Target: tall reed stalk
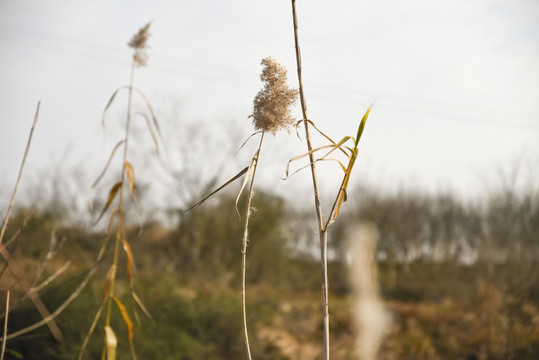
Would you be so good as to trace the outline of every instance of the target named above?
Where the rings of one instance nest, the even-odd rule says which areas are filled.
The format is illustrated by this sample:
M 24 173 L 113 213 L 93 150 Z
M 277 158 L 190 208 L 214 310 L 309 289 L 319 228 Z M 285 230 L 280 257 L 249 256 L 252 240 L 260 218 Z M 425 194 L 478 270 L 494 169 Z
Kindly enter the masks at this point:
M 250 360 L 251 358 L 247 319 L 246 302 L 246 273 L 247 253 L 247 249 L 249 234 L 249 221 L 252 213 L 251 204 L 254 194 L 254 184 L 257 167 L 264 136 L 264 132 L 262 132 L 258 149 L 253 158 L 253 168 L 251 181 L 248 196 L 245 219 L 243 239 L 242 240 L 242 310 L 244 334 L 246 351 L 247 358 Z
M 301 53 L 299 44 L 298 29 L 298 24 L 295 0 L 291 0 L 293 20 L 295 51 L 301 106 L 307 146 L 307 153 L 293 158 L 288 163 L 286 172 L 288 178 L 288 168 L 291 162 L 308 155 L 313 187 L 314 199 L 319 233 L 321 265 L 322 285 L 323 337 L 324 360 L 329 360 L 330 356 L 329 307 L 328 266 L 327 250 L 328 240 L 328 230 L 330 225 L 337 219 L 341 205 L 346 201 L 347 195 L 346 190 L 350 179 L 351 173 L 358 155 L 358 145 L 365 126 L 366 121 L 370 112 L 372 105 L 368 109 L 361 120 L 355 137 L 350 136 L 346 136 L 338 142 L 335 142 L 317 128 L 307 115 L 307 108 L 303 86 Z M 334 151 L 339 152 L 345 155 L 348 161 L 346 165 L 339 163 L 344 172 L 343 179 L 339 188 L 334 202 L 326 220 L 324 220 L 320 198 L 319 185 L 318 186 L 316 163 L 319 160 L 325 159 Z M 310 134 L 310 126 L 312 127 L 328 140 L 331 143 L 319 147 L 313 148 Z M 327 148 L 327 153 L 320 158 L 315 159 L 314 153 Z M 353 142 L 353 147 L 346 145 L 349 141 Z
M 107 201 L 96 222 L 100 220 L 110 207 L 114 200 L 118 198 L 117 206 L 111 209 L 109 224 L 107 228 L 105 240 L 102 248 L 98 255 L 98 263 L 102 258 L 112 224 L 116 221 L 114 250 L 111 264 L 106 277 L 103 299 L 88 333 L 84 340 L 78 359 L 82 359 L 90 337 L 95 329 L 104 309 L 105 311 L 105 337 L 101 359 L 114 360 L 116 356 L 117 340 L 115 333 L 111 325 L 112 310 L 115 303 L 120 312 L 128 333 L 128 340 L 132 357 L 137 359 L 133 339 L 133 324 L 124 304 L 117 296 L 116 285 L 117 279 L 116 275 L 119 261 L 120 247 L 122 245 L 126 257 L 127 275 L 132 298 L 149 317 L 149 315 L 136 293 L 133 286 L 133 266 L 134 258 L 125 231 L 126 187 L 128 189 L 134 204 L 137 218 L 134 170 L 132 164 L 128 160 L 129 139 L 131 123 L 133 119 L 132 106 L 134 93 L 137 92 L 145 102 L 149 113 L 136 113 L 144 117 L 148 126 L 149 133 L 154 141 L 157 149 L 157 139 L 154 132 L 160 132 L 152 109 L 145 95 L 139 90 L 134 87 L 134 76 L 136 67 L 145 66 L 147 62 L 147 55 L 145 51 L 149 34 L 150 22 L 136 33 L 128 44 L 134 51 L 130 72 L 129 85 L 117 89 L 110 98 L 103 114 L 103 126 L 105 122 L 105 114 L 113 102 L 119 91 L 124 89 L 128 90 L 127 108 L 124 137 L 115 146 L 105 167 L 92 186 L 93 189 L 100 181 L 110 165 L 111 161 L 119 147 L 123 146 L 122 164 L 119 181 L 110 189 Z
M 324 352 L 324 359 L 329 360 L 330 347 L 329 330 L 329 304 L 328 281 L 327 256 L 327 230 L 324 226 L 324 222 L 321 204 L 320 195 L 315 162 L 311 140 L 307 113 L 307 107 L 304 92 L 302 76 L 302 70 L 301 55 L 298 36 L 298 25 L 296 7 L 296 1 L 292 0 L 292 5 L 294 36 L 295 50 L 300 99 L 308 153 L 311 171 L 314 195 L 314 200 L 316 212 L 319 235 L 322 277 L 323 317 L 323 330 L 324 336 L 323 340 Z
M 256 131 L 242 144 L 241 149 L 251 137 L 261 132 L 259 145 L 249 165 L 224 184 L 187 210 L 188 211 L 199 206 L 210 197 L 244 175 L 244 180 L 236 200 L 236 212 L 239 199 L 249 179 L 250 185 L 248 195 L 242 242 L 242 311 L 244 338 L 247 359 L 252 360 L 247 321 L 246 298 L 247 250 L 249 239 L 249 223 L 252 213 L 251 205 L 254 195 L 254 182 L 265 133 L 270 131 L 274 134 L 278 131 L 284 129 L 288 130 L 296 121 L 290 115 L 289 107 L 295 103 L 297 96 L 297 90 L 288 88 L 286 69 L 270 56 L 260 61 L 264 67 L 260 78 L 264 83 L 264 88 L 258 92 L 253 102 L 253 112 L 250 116 Z

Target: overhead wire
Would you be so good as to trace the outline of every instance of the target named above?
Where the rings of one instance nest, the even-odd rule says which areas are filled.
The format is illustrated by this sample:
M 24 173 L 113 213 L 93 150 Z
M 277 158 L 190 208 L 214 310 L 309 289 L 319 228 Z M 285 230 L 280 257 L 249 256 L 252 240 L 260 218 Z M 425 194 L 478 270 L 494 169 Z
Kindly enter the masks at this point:
M 443 117 L 460 122 L 483 123 L 490 120 L 490 125 L 497 125 L 520 128 L 524 130 L 539 131 L 539 114 L 523 113 L 506 113 L 497 110 L 491 112 L 446 101 L 436 101 L 419 97 L 400 94 L 376 94 L 372 91 L 363 91 L 359 89 L 352 89 L 341 84 L 329 84 L 321 82 L 314 82 L 309 92 L 323 102 L 336 104 L 353 103 L 362 98 L 366 100 L 381 96 L 382 100 L 379 106 L 391 111 L 402 111 L 412 114 L 432 115 L 434 120 L 439 120 Z M 76 55 L 87 59 L 91 58 L 97 61 L 112 62 L 124 65 L 128 62 L 125 55 L 129 50 L 122 50 L 118 48 L 71 37 L 32 32 L 19 29 L 8 28 L 0 25 L 0 41 L 12 43 L 18 46 L 29 47 L 38 47 L 45 50 Z M 256 87 L 257 82 L 250 72 L 237 67 L 221 65 L 207 62 L 202 64 L 196 60 L 190 60 L 171 55 L 157 53 L 151 56 L 153 60 L 148 70 L 214 82 L 227 83 L 242 87 L 246 86 Z

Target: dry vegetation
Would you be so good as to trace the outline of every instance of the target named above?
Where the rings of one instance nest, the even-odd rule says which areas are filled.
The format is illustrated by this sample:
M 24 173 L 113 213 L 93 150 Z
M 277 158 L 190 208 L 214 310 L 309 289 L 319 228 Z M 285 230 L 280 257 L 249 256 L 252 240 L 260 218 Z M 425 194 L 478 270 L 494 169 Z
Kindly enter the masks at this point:
M 539 255 L 539 188 L 532 186 L 522 190 L 506 184 L 484 198 L 465 203 L 449 193 L 429 194 L 418 191 L 380 193 L 367 186 L 348 186 L 370 107 L 358 120 L 357 134 L 334 141 L 323 134 L 307 116 L 301 76 L 297 18 L 292 0 L 299 91 L 288 88 L 285 70 L 272 57 L 262 60 L 264 89 L 254 98 L 253 124 L 261 141 L 248 166 L 212 193 L 216 178 L 195 178 L 197 189 L 184 197 L 192 201 L 207 189 L 210 194 L 184 213 L 187 204 L 177 204 L 173 210 L 175 222 L 166 226 L 154 218 L 143 217 L 136 209 L 160 206 L 140 196 L 142 180 L 135 181 L 135 160 L 128 152 L 132 117 L 143 118 L 156 151 L 159 147 L 159 127 L 147 97 L 133 85 L 135 69 L 147 64 L 146 48 L 150 24 L 142 28 L 128 44 L 134 50 L 130 84 L 115 91 L 104 111 L 114 105 L 117 92 L 128 90 L 124 136 L 112 150 L 110 160 L 94 185 L 103 202 L 96 212 L 73 206 L 73 198 L 83 193 L 50 192 L 15 208 L 9 207 L 1 234 L 0 306 L 4 311 L 1 359 L 125 359 L 129 358 L 190 359 L 329 359 L 332 342 L 331 359 L 535 359 L 539 351 L 539 276 L 536 271 Z M 299 92 L 303 118 L 296 124 L 305 128 L 307 153 L 291 158 L 285 172 L 300 159 L 308 159 L 305 167 L 311 170 L 318 235 L 308 231 L 314 220 L 269 189 L 259 189 L 254 199 L 254 180 L 264 134 L 295 125 L 289 110 Z M 324 220 L 316 176 L 318 160 L 339 156 L 341 186 Z M 369 224 L 371 242 L 350 265 L 350 248 L 345 240 L 357 224 Z M 54 188 L 68 189 L 78 179 L 50 176 Z M 320 257 L 314 259 L 303 245 L 320 236 Z M 132 96 L 142 97 L 147 113 L 131 113 Z M 359 302 L 372 307 L 381 316 L 367 319 L 368 311 L 354 311 Z M 316 131 L 327 140 L 326 145 L 312 146 L 309 131 Z M 223 189 L 242 176 L 244 180 L 238 195 Z M 118 178 L 111 175 L 116 151 L 122 149 Z M 96 219 L 108 223 L 99 228 L 79 219 Z M 384 325 L 370 338 L 365 333 L 377 323 Z M 199 154 L 182 154 L 198 163 Z M 239 197 L 250 180 L 248 197 Z M 320 303 L 320 266 L 322 271 L 322 307 Z M 360 282 L 352 287 L 349 274 Z M 348 198 L 346 211 L 338 212 Z
M 385 216 L 378 226 L 379 277 L 384 302 L 392 317 L 392 325 L 381 343 L 379 359 L 533 359 L 539 348 L 539 282 L 536 275 L 537 261 L 530 256 L 525 260 L 517 254 L 494 260 L 490 253 L 505 253 L 508 245 L 526 244 L 527 252 L 537 252 L 533 234 L 539 230 L 539 192 L 518 196 L 509 209 L 500 206 L 499 194 L 493 194 L 481 207 L 463 204 L 453 198 L 444 211 L 423 213 L 428 209 L 439 208 L 440 196 L 400 193 L 383 197 L 363 188 L 364 207 L 347 210 L 345 224 L 354 219 L 372 221 L 375 213 Z M 244 231 L 235 211 L 222 211 L 235 207 L 235 196 L 224 192 L 216 200 L 187 215 L 172 230 L 155 223 L 145 224 L 139 237 L 136 224 L 127 231 L 136 257 L 138 291 L 156 323 L 142 317 L 134 325 L 134 345 L 140 358 L 228 359 L 245 357 L 240 299 L 241 269 L 240 240 Z M 324 322 L 319 314 L 319 271 L 316 259 L 298 256 L 294 244 L 306 232 L 291 228 L 289 219 L 304 216 L 292 211 L 284 199 L 259 190 L 257 194 L 257 212 L 250 223 L 250 245 L 247 272 L 250 300 L 247 304 L 253 357 L 265 359 L 313 359 L 322 356 L 320 342 Z M 20 238 L 8 247 L 30 279 L 49 251 L 51 233 L 60 241 L 52 259 L 45 264 L 41 278 L 47 278 L 70 259 L 71 265 L 61 276 L 39 292 L 48 308 L 55 309 L 78 285 L 92 264 L 102 235 L 82 228 L 58 225 L 73 214 L 63 214 L 64 219 L 41 213 L 32 213 L 19 209 L 5 232 L 9 238 L 25 223 Z M 102 295 L 106 264 L 98 265 L 98 273 L 83 292 L 56 320 L 65 338 L 63 342 L 57 342 L 46 326 L 7 342 L 7 358 L 16 352 L 29 359 L 38 350 L 44 359 L 71 359 L 77 356 Z M 352 292 L 346 279 L 347 265 L 337 258 L 329 262 L 332 323 L 331 332 L 334 359 L 354 359 L 356 328 L 352 314 Z M 419 231 L 410 230 L 404 235 L 400 223 L 428 222 L 473 240 L 467 251 L 478 253 L 473 263 L 458 261 L 450 251 L 443 259 L 426 248 L 433 243 Z M 1 279 L 2 288 L 13 291 L 7 329 L 21 329 L 41 319 L 30 300 L 21 301 L 24 292 L 6 269 Z M 486 229 L 498 223 L 503 214 L 506 229 L 514 234 L 511 243 L 495 243 L 488 253 L 480 250 L 493 241 Z M 122 358 L 130 353 L 123 320 L 117 316 L 112 321 L 119 338 L 118 353 Z M 409 261 L 402 260 L 401 246 L 405 238 L 415 239 L 407 250 L 422 249 L 424 255 Z M 529 233 L 511 219 L 510 213 L 521 213 L 532 225 Z M 100 357 L 102 342 L 96 339 L 87 348 L 87 358 Z M 446 216 L 448 212 L 465 213 L 469 222 L 466 231 L 462 230 L 462 218 Z M 117 286 L 118 296 L 129 295 L 129 285 Z M 335 240 L 344 228 L 335 227 Z M 414 209 L 413 204 L 419 201 L 424 205 Z M 246 198 L 238 206 L 246 206 Z M 307 227 L 310 219 L 302 219 Z

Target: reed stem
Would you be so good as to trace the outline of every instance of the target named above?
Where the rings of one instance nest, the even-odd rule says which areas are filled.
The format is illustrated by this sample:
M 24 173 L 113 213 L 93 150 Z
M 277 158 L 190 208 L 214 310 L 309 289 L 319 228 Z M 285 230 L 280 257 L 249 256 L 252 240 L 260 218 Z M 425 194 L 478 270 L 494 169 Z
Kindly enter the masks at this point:
M 115 245 L 114 250 L 112 267 L 114 268 L 111 278 L 107 301 L 107 309 L 105 317 L 105 327 L 110 326 L 113 298 L 115 289 L 116 271 L 118 262 L 120 245 L 123 237 L 124 194 L 125 170 L 125 164 L 127 160 L 129 134 L 131 115 L 132 95 L 133 91 L 134 75 L 136 64 L 134 59 L 131 66 L 129 87 L 128 90 L 128 99 L 126 121 L 125 130 L 123 160 L 120 180 L 119 199 Z M 105 343 L 102 355 L 102 359 L 104 360 L 107 348 Z
M 308 121 L 303 121 L 305 129 L 306 140 L 309 157 L 312 178 L 316 212 L 317 216 L 319 233 L 322 277 L 323 312 L 324 334 L 324 360 L 329 360 L 330 347 L 329 336 L 329 304 L 328 281 L 327 256 L 327 229 L 324 225 L 323 215 L 321 205 L 319 189 L 316 172 L 315 160 L 312 151 L 312 147 Z M 298 25 L 296 7 L 296 0 L 291 0 L 292 6 L 294 34 L 295 49 L 300 98 L 303 120 L 308 120 L 307 109 L 302 79 L 302 72 L 301 55 L 298 34 Z
M 25 151 L 22 162 L 20 167 L 19 172 L 15 185 L 10 203 L 8 210 L 2 229 L 0 233 L 0 244 L 1 246 L 9 220 L 13 207 L 16 195 L 21 178 L 25 163 L 28 155 L 33 134 L 35 126 L 37 122 L 39 113 L 40 105 L 41 101 L 38 101 L 34 119 L 30 132 Z
M 244 233 L 242 243 L 242 304 L 243 322 L 245 342 L 247 358 L 251 360 L 251 354 L 248 333 L 247 321 L 246 306 L 246 261 L 248 238 L 248 229 L 251 212 L 251 203 L 254 196 L 253 190 L 256 172 L 257 167 L 263 140 L 265 132 L 263 130 L 258 149 L 253 159 L 254 163 L 253 168 L 253 172 L 250 185 L 247 203 L 246 216 L 244 228 Z

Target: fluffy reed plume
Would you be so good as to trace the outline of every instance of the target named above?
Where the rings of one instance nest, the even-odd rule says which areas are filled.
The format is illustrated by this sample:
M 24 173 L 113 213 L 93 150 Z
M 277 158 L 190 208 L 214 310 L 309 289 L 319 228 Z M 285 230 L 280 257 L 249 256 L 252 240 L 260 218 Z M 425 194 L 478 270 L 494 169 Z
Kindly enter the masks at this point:
M 295 119 L 290 116 L 290 106 L 295 104 L 298 94 L 298 90 L 289 88 L 287 82 L 287 70 L 272 57 L 267 57 L 260 62 L 264 67 L 260 78 L 265 84 L 263 89 L 259 91 L 254 100 L 254 108 L 252 116 L 253 124 L 256 130 L 265 131 L 270 131 L 274 134 L 279 130 L 284 129 L 288 130 L 295 123 Z
M 138 33 L 135 34 L 129 42 L 128 46 L 134 49 L 133 58 L 134 64 L 141 67 L 147 65 L 148 56 L 146 52 L 147 42 L 150 35 L 149 32 L 149 28 L 152 22 L 150 22 L 138 30 Z
M 375 255 L 376 240 L 378 235 L 376 228 L 373 224 L 367 223 L 359 223 L 361 224 L 351 226 L 348 231 L 347 238 L 349 251 L 352 257 L 352 262 L 350 267 L 349 278 L 351 285 L 354 290 L 355 302 L 354 312 L 359 331 L 357 339 L 358 352 L 361 360 L 375 360 L 377 357 L 377 353 L 382 340 L 387 331 L 390 324 L 390 318 L 389 314 L 385 309 L 379 294 Z

